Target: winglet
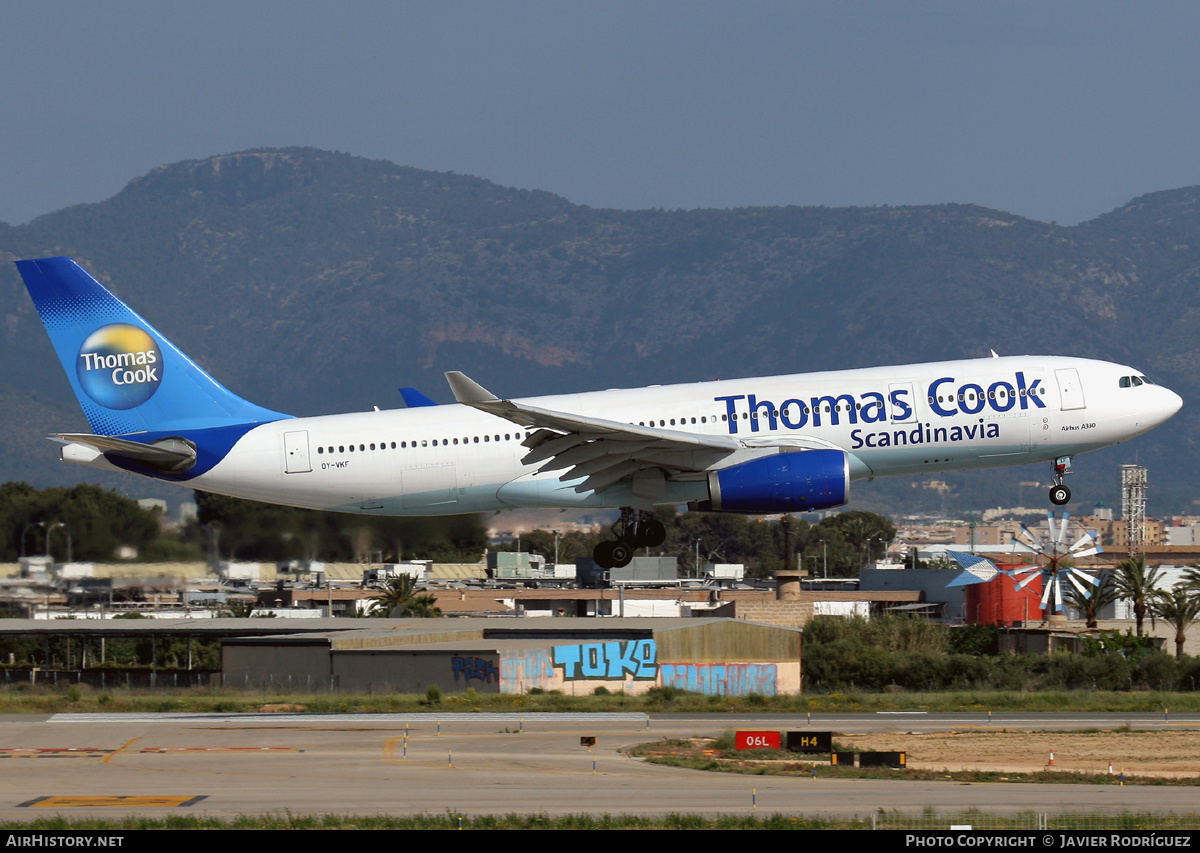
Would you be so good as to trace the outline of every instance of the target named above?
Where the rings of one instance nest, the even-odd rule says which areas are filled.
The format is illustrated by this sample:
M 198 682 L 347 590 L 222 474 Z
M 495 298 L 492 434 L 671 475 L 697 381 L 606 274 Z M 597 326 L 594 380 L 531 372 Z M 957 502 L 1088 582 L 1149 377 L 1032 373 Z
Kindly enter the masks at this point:
M 499 398 L 459 371 L 446 371 L 445 376 L 457 402 L 463 404 L 469 405 L 481 403 L 500 402 Z

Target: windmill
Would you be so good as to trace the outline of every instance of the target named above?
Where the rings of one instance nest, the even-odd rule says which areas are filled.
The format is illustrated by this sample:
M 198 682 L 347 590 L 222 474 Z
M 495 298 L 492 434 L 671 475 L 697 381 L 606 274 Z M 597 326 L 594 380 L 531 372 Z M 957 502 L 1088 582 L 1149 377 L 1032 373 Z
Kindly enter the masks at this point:
M 1045 530 L 1039 527 L 1036 532 L 1021 523 L 1019 533 L 1014 539 L 1014 544 L 1021 546 L 1038 562 L 1008 570 L 1004 573 L 1017 580 L 1016 589 L 1021 591 L 1037 577 L 1041 577 L 1043 589 L 1040 606 L 1044 614 L 1052 595 L 1056 615 L 1065 613 L 1063 598 L 1064 585 L 1086 598 L 1090 597 L 1101 582 L 1094 575 L 1075 566 L 1075 560 L 1101 553 L 1103 549 L 1096 541 L 1096 535 L 1082 528 L 1078 523 L 1071 525 L 1069 513 L 1063 513 L 1062 518 L 1056 520 L 1053 512 L 1048 512 Z
M 1022 591 L 1039 576 L 1042 580 L 1041 610 L 1045 613 L 1052 597 L 1055 613 L 1064 614 L 1064 587 L 1075 590 L 1083 597 L 1088 598 L 1101 583 L 1091 573 L 1075 567 L 1074 561 L 1103 551 L 1094 534 L 1071 521 L 1068 512 L 1057 520 L 1053 512 L 1048 512 L 1045 528 L 1031 529 L 1022 523 L 1013 544 L 1032 560 L 1029 564 L 1001 571 L 992 561 L 978 555 L 951 551 L 945 552 L 965 570 L 947 585 L 953 587 L 988 582 L 998 574 L 1006 574 L 1016 581 L 1016 591 Z

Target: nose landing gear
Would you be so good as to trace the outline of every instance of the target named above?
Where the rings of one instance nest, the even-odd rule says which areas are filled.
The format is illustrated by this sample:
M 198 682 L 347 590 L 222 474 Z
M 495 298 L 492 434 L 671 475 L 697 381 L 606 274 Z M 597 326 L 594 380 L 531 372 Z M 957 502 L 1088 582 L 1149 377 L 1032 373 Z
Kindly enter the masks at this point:
M 1071 499 L 1071 490 L 1063 484 L 1063 478 L 1072 472 L 1071 468 L 1072 456 L 1063 456 L 1055 459 L 1053 465 L 1053 474 L 1054 484 L 1049 491 L 1049 498 L 1052 503 L 1059 506 L 1069 503 Z
M 621 511 L 621 518 L 611 528 L 617 540 L 600 542 L 593 551 L 593 561 L 602 568 L 622 568 L 631 562 L 635 549 L 645 547 L 652 548 L 662 544 L 666 537 L 665 526 L 649 512 L 637 510 L 625 506 Z

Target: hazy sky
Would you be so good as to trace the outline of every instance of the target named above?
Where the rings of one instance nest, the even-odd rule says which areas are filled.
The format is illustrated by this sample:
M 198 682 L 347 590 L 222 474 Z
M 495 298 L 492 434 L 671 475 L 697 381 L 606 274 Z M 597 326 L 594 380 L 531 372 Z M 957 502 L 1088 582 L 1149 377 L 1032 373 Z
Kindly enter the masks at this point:
M 793 204 L 855 205 L 972 202 L 1044 220 L 1076 224 L 1144 193 L 1200 183 L 1200 4 L 1179 2 L 736 2 L 461 2 L 92 2 L 0 0 L 0 220 L 16 224 L 67 205 L 102 200 L 156 165 L 262 146 L 312 145 L 418 167 L 476 175 L 504 185 L 548 190 L 591 206 L 687 208 Z

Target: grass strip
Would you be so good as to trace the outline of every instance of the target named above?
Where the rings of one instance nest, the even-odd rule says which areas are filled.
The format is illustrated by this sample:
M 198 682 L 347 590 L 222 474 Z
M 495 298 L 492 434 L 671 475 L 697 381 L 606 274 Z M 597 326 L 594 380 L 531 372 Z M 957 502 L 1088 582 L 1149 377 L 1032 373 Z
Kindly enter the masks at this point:
M 14 684 L 0 687 L 0 713 L 177 712 L 257 712 L 267 710 L 320 713 L 487 712 L 593 712 L 774 713 L 807 714 L 903 711 L 973 713 L 984 716 L 991 712 L 1067 712 L 1120 713 L 1200 713 L 1200 693 L 1072 691 L 1050 692 L 840 693 L 769 697 L 756 695 L 741 697 L 701 695 L 671 688 L 654 688 L 646 694 L 568 695 L 555 691 L 513 695 L 475 693 L 444 693 L 438 699 L 412 694 L 303 694 L 278 690 L 216 690 L 199 688 L 170 690 L 96 690 L 85 685 L 37 686 Z
M 726 829 L 770 830 L 867 830 L 874 829 L 943 830 L 966 819 L 979 829 L 1041 829 L 1060 830 L 1136 829 L 1145 830 L 1188 829 L 1200 828 L 1200 813 L 1168 813 L 1091 811 L 1051 814 L 1028 812 L 999 814 L 973 809 L 965 813 L 941 814 L 929 807 L 918 813 L 882 810 L 868 816 L 838 817 L 743 814 L 700 815 L 675 813 L 659 816 L 619 814 L 576 814 L 556 816 L 541 814 L 461 815 L 451 812 L 438 815 L 421 814 L 412 816 L 275 814 L 230 817 L 192 816 L 92 818 L 44 817 L 25 822 L 1 821 L 4 830 L 78 831 L 195 830 L 487 830 L 703 830 Z
M 947 781 L 977 783 L 1018 783 L 1112 785 L 1128 785 L 1185 787 L 1200 786 L 1200 777 L 1167 777 L 1127 774 L 1121 776 L 1065 770 L 1026 772 L 991 770 L 957 770 L 917 768 L 858 767 L 795 759 L 794 754 L 771 749 L 735 750 L 733 743 L 733 732 L 728 732 L 720 738 L 666 739 L 640 744 L 628 750 L 629 754 L 655 764 L 711 772 L 733 773 L 747 775 L 852 779 L 877 779 L 920 781 Z

